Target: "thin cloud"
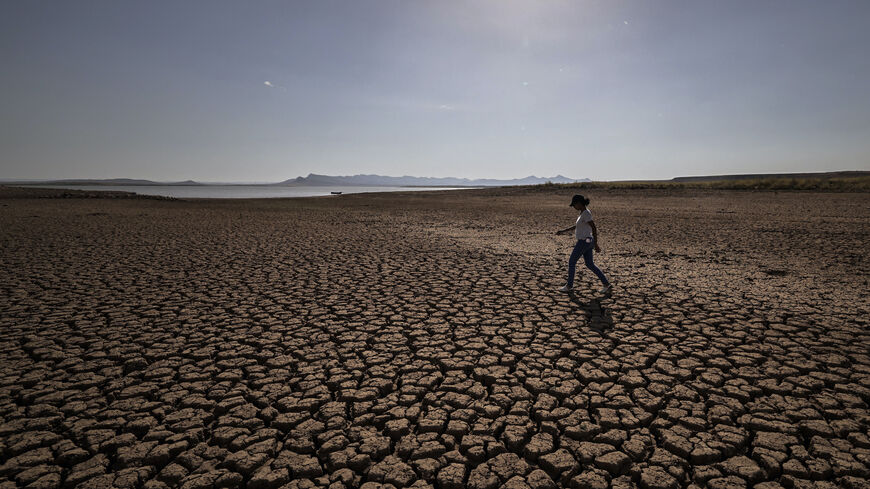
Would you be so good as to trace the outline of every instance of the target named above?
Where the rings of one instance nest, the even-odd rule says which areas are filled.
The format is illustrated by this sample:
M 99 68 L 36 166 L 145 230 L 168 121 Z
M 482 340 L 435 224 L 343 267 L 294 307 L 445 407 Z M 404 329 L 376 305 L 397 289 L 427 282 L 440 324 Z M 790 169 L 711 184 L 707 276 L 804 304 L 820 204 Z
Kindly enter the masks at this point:
M 287 90 L 284 86 L 277 85 L 272 82 L 267 80 L 268 81 L 264 81 L 264 86 L 274 89 L 282 89 L 280 90 L 285 91 Z

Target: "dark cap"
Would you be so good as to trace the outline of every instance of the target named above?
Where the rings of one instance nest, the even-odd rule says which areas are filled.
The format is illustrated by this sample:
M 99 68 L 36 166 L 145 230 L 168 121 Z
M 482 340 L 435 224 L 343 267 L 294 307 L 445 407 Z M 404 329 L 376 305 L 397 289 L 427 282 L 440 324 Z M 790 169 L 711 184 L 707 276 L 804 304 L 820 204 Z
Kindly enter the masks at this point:
M 575 204 L 580 203 L 584 205 L 584 206 L 589 204 L 590 200 L 579 194 L 575 194 L 577 195 L 574 195 L 569 206 L 573 207 Z

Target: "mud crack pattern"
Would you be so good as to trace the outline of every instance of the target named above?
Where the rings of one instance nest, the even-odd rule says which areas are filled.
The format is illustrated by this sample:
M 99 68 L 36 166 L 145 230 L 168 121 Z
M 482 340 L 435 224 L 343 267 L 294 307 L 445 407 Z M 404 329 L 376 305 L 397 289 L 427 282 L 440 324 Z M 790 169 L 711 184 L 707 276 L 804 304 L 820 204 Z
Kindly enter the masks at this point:
M 558 294 L 570 243 L 550 233 L 572 221 L 562 192 L 491 190 L 280 201 L 193 202 L 0 199 L 0 308 L 0 487 L 293 488 L 496 488 L 867 487 L 870 476 L 870 340 L 867 291 L 870 196 L 856 194 L 597 192 L 592 203 L 605 251 L 596 261 L 618 284 L 613 296 L 597 296 L 590 272 L 580 267 L 576 294 Z

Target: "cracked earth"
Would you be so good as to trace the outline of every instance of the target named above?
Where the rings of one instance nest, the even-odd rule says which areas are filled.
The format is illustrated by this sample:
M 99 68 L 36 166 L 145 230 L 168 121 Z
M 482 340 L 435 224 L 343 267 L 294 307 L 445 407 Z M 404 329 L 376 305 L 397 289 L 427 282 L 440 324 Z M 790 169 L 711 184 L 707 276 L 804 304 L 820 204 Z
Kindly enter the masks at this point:
M 595 262 L 617 284 L 611 296 L 599 296 L 594 276 L 580 264 L 574 294 L 560 294 L 572 238 L 551 234 L 573 222 L 569 191 L 495 189 L 452 192 L 352 195 L 335 198 L 250 201 L 187 201 L 0 198 L 0 487 L 279 488 L 607 488 L 870 487 L 870 304 L 869 293 L 870 195 L 710 191 L 587 191 L 604 250 Z

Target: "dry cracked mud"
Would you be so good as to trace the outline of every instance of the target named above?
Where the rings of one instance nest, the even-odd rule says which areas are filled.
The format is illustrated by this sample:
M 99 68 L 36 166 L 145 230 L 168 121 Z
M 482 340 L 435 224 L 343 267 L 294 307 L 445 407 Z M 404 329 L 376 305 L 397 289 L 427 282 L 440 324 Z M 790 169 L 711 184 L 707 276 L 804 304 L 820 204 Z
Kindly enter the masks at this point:
M 0 487 L 279 488 L 679 488 L 870 487 L 870 346 L 868 286 L 870 227 L 870 195 L 675 191 L 588 191 L 604 251 L 595 260 L 618 285 L 610 296 L 598 296 L 592 274 L 581 265 L 575 294 L 558 294 L 572 240 L 551 233 L 573 221 L 569 190 L 542 189 L 355 195 L 318 199 L 243 201 L 181 201 L 0 198 Z

